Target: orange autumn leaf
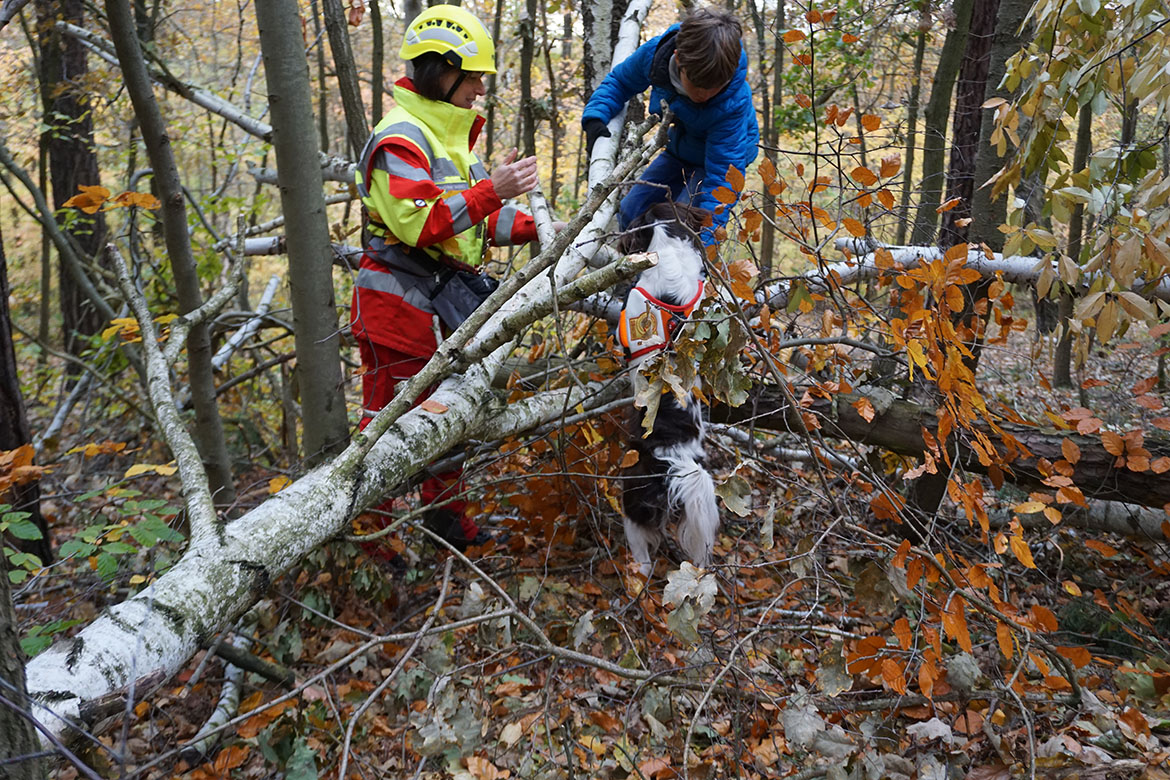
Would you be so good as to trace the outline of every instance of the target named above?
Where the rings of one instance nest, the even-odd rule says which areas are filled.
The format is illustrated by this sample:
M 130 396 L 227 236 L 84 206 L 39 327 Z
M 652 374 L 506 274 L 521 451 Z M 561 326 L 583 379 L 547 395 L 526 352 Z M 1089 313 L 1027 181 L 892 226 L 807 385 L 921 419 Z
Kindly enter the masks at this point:
M 621 462 L 620 467 L 624 469 L 629 468 L 636 464 L 640 458 L 639 453 L 635 450 L 631 450 L 626 453 Z
M 898 641 L 900 647 L 904 650 L 909 650 L 912 645 L 912 630 L 907 618 L 901 617 L 895 623 L 893 627 L 894 634 Z
M 850 33 L 843 33 L 842 37 L 842 41 L 847 44 L 857 42 L 861 39 L 859 37 Z
M 105 186 L 79 185 L 80 193 L 69 198 L 62 206 L 68 208 L 77 208 L 88 214 L 95 214 L 110 197 L 110 192 Z
M 882 679 L 886 686 L 900 694 L 905 694 L 907 690 L 906 682 L 903 667 L 893 658 L 887 657 L 882 660 L 881 667 L 881 671 Z
M 953 209 L 961 203 L 961 198 L 952 198 L 941 205 L 936 209 L 936 213 L 944 213 Z
M 871 114 L 864 114 L 861 119 L 861 123 L 864 129 L 868 132 L 873 132 L 880 128 L 881 124 L 881 120 L 879 116 Z
M 742 192 L 745 186 L 745 179 L 743 173 L 734 166 L 729 166 L 726 175 L 726 179 L 731 188 L 737 193 Z
M 996 628 L 997 639 L 1000 650 L 1004 657 L 1010 660 L 1013 655 L 1013 649 L 1014 645 L 1013 640 L 1012 633 L 1008 625 L 1001 621 L 997 621 Z
M 1104 431 L 1101 435 L 1101 440 L 1106 451 L 1115 456 L 1122 456 L 1125 452 L 1125 446 L 1124 441 L 1121 436 L 1116 433 L 1109 431 Z
M 1097 552 L 1103 556 L 1109 558 L 1113 557 L 1119 554 L 1119 550 L 1106 543 L 1096 540 L 1085 540 L 1085 546 Z
M 901 168 L 902 164 L 901 157 L 895 154 L 882 159 L 880 167 L 879 174 L 882 178 L 888 178 L 894 176 Z
M 864 225 L 857 219 L 847 217 L 842 219 L 842 224 L 845 228 L 852 236 L 860 238 L 865 236 L 867 231 Z
M 1056 650 L 1062 656 L 1070 660 L 1076 668 L 1080 669 L 1087 665 L 1091 662 L 1091 653 L 1084 647 L 1078 646 L 1076 647 L 1057 647 Z
M 879 179 L 871 170 L 863 166 L 858 166 L 850 172 L 850 176 L 859 183 L 864 186 L 870 186 L 877 183 Z
M 893 210 L 895 203 L 895 199 L 892 193 L 887 189 L 883 188 L 877 192 L 877 199 L 886 210 Z
M 803 40 L 806 38 L 806 34 L 802 31 L 793 29 L 785 32 L 783 36 L 783 41 L 789 44 L 798 42 Z
M 815 24 L 822 21 L 823 17 L 820 11 L 813 9 L 806 12 L 805 17 L 810 24 Z
M 850 404 L 863 419 L 868 423 L 873 421 L 876 415 L 872 402 L 867 398 L 864 397 Z
M 419 406 L 425 411 L 436 414 L 442 414 L 448 411 L 449 407 L 442 403 L 431 399 L 425 399 Z
M 1075 465 L 1078 463 L 1081 457 L 1081 452 L 1079 446 L 1073 441 L 1067 438 L 1062 441 L 1061 446 L 1062 455 L 1070 464 Z

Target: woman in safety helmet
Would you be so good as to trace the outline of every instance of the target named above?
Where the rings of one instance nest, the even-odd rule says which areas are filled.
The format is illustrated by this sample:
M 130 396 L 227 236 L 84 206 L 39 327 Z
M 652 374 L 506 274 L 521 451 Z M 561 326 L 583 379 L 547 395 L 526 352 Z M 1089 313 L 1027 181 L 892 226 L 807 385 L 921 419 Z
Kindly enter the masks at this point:
M 533 217 L 504 201 L 531 191 L 537 184 L 536 157 L 517 160 L 515 150 L 489 174 L 472 150 L 485 120 L 473 108 L 477 98 L 485 94 L 484 74 L 495 73 L 495 46 L 483 24 L 469 11 L 454 5 L 435 5 L 422 12 L 409 26 L 399 55 L 413 65 L 413 77 L 398 79 L 393 92 L 396 106 L 377 124 L 359 159 L 355 178 L 368 218 L 365 252 L 360 261 L 351 310 L 351 325 L 363 361 L 363 426 L 392 399 L 398 383 L 415 375 L 435 352 L 441 337 L 459 324 L 495 288 L 495 281 L 477 272 L 488 245 L 521 244 L 537 238 Z M 449 500 L 461 491 L 459 470 L 427 478 L 421 489 L 423 504 L 444 503 L 427 514 L 427 525 L 460 549 L 487 541 L 487 537 L 465 513 L 464 502 Z M 366 549 L 386 562 L 395 556 L 386 544 Z

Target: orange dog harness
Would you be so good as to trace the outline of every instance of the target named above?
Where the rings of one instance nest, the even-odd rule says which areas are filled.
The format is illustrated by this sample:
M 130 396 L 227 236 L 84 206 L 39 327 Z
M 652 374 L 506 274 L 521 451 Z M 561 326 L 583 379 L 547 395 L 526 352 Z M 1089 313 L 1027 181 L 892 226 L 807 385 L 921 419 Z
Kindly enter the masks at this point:
M 691 314 L 702 297 L 704 289 L 704 281 L 700 278 L 695 296 L 683 306 L 669 304 L 655 297 L 640 286 L 635 286 L 628 295 L 619 323 L 619 337 L 631 360 L 666 347 L 679 324 Z

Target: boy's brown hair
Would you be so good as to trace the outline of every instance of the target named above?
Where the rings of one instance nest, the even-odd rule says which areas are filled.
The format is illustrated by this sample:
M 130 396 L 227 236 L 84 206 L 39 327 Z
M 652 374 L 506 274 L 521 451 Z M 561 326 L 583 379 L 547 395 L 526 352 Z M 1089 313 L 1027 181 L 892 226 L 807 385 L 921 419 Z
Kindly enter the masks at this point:
M 675 42 L 675 56 L 679 67 L 684 70 L 688 79 L 694 86 L 705 89 L 719 88 L 728 84 L 738 68 L 741 52 L 742 27 L 738 19 L 727 11 L 702 8 L 691 13 L 682 22 Z

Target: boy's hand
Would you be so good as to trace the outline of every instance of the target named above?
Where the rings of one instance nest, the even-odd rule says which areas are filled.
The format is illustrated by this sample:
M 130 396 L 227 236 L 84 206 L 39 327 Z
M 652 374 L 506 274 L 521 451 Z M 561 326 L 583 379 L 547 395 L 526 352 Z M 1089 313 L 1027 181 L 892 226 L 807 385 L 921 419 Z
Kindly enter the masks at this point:
M 597 118 L 589 118 L 583 122 L 583 127 L 586 137 L 586 144 L 587 156 L 591 157 L 594 146 L 598 138 L 604 137 L 607 138 L 612 136 L 605 122 Z
M 514 147 L 502 163 L 495 168 L 491 175 L 491 180 L 497 195 L 502 199 L 512 198 L 526 193 L 535 188 L 538 182 L 537 162 L 535 155 L 516 161 L 517 151 Z

